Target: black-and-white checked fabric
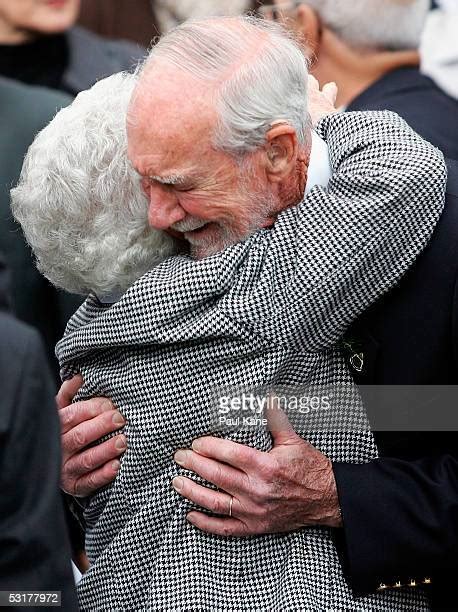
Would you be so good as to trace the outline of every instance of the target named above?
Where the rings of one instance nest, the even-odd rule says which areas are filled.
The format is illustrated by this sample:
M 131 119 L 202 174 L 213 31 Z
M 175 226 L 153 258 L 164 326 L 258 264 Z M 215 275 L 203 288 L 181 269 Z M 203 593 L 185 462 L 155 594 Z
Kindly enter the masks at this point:
M 333 175 L 327 190 L 316 186 L 297 207 L 284 210 L 271 230 L 260 230 L 248 239 L 200 262 L 181 255 L 169 259 L 136 282 L 118 302 L 107 308 L 90 296 L 72 319 L 56 351 L 66 376 L 78 369 L 86 382 L 78 397 L 108 396 L 126 417 L 128 446 L 115 482 L 90 498 L 84 515 L 88 524 L 86 545 L 91 567 L 77 587 L 82 611 L 238 611 L 380 612 L 429 610 L 421 589 L 398 589 L 355 598 L 343 576 L 330 529 L 315 526 L 288 533 L 242 538 L 221 537 L 203 533 L 185 521 L 191 505 L 171 488 L 171 479 L 178 474 L 190 475 L 172 461 L 177 448 L 188 448 L 194 438 L 214 432 L 214 390 L 230 386 L 249 388 L 289 385 L 337 385 L 345 391 L 340 408 L 344 420 L 366 422 L 362 404 L 354 400 L 355 388 L 337 344 L 348 324 L 366 307 L 395 284 L 425 246 L 440 215 L 445 191 L 445 168 L 441 154 L 418 137 L 397 115 L 387 112 L 337 115 L 324 119 L 317 128 L 330 147 Z M 346 431 L 299 432 L 334 461 L 367 462 L 378 455 L 371 431 L 348 427 Z M 262 429 L 226 433 L 232 439 L 266 451 L 272 447 L 271 436 Z

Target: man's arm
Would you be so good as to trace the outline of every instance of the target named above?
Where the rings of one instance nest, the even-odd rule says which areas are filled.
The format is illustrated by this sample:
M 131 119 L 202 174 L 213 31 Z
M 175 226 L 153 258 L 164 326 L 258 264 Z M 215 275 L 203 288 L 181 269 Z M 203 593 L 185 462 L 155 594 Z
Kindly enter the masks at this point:
M 357 125 L 350 137 L 344 132 L 348 116 L 331 117 L 324 122 L 335 122 L 328 137 L 337 139 L 330 153 L 342 157 L 333 161 L 337 172 L 330 190 L 316 201 L 311 197 L 303 203 L 304 220 L 315 219 L 308 231 L 304 222 L 298 235 L 298 262 L 292 267 L 293 273 L 287 281 L 292 294 L 296 296 L 296 284 L 300 284 L 304 299 L 286 307 L 281 303 L 282 293 L 274 283 L 263 283 L 267 291 L 274 287 L 269 314 L 259 319 L 261 327 L 268 316 L 274 317 L 277 310 L 287 314 L 294 325 L 300 325 L 300 343 L 306 335 L 316 350 L 334 344 L 349 322 L 379 294 L 394 284 L 425 245 L 442 210 L 445 181 L 445 169 L 441 155 L 417 137 L 402 120 L 390 113 L 387 130 L 375 128 L 370 139 L 372 115 L 354 117 Z M 189 520 L 203 530 L 224 535 L 244 535 L 292 530 L 303 525 L 320 525 L 340 526 L 337 490 L 331 464 L 324 455 L 303 441 L 285 424 L 282 435 L 274 435 L 275 446 L 270 453 L 262 453 L 221 439 L 205 438 L 195 441 L 191 450 L 180 451 L 175 460 L 233 496 L 231 518 L 221 519 L 194 512 L 188 515 Z M 174 484 L 182 495 L 199 505 L 218 513 L 227 513 L 227 496 L 208 491 L 190 479 L 180 478 Z M 314 286 L 326 287 L 327 295 L 317 292 L 316 300 L 306 300 Z M 315 310 L 313 317 L 300 316 L 311 303 Z M 415 167 L 417 156 L 425 158 L 426 166 Z M 327 273 L 323 275 L 323 260 L 329 262 Z M 411 152 L 406 157 L 400 139 Z M 291 262 L 291 253 L 287 253 L 283 260 Z M 275 251 L 275 259 L 281 262 L 282 258 Z M 279 241 L 279 248 L 289 249 Z M 342 300 L 342 295 L 348 295 L 350 300 Z
M 431 454 L 414 461 L 384 457 L 365 464 L 333 464 L 343 520 L 343 531 L 337 538 L 348 580 L 356 592 L 362 593 L 371 592 L 383 585 L 391 588 L 397 581 L 404 585 L 414 581 L 418 584 L 427 582 L 448 573 L 457 566 L 458 536 L 458 448 L 455 440 L 455 448 L 443 448 L 441 453 Z
M 273 343 L 284 344 L 296 350 L 321 351 L 335 345 L 353 320 L 379 297 L 395 285 L 412 264 L 426 245 L 442 212 L 446 180 L 446 169 L 442 154 L 423 140 L 396 114 L 387 112 L 337 114 L 325 117 L 317 126 L 317 131 L 328 142 L 333 174 L 327 188 L 315 187 L 298 206 L 284 210 L 271 230 L 261 237 L 257 246 L 262 252 L 255 266 L 250 258 L 249 265 L 238 270 L 241 281 L 218 302 L 230 318 L 248 326 L 251 331 Z

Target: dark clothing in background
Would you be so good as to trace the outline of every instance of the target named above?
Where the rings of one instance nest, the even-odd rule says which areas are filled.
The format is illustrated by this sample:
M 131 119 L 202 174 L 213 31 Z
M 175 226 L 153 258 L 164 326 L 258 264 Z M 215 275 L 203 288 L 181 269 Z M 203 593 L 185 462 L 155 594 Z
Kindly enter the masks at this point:
M 3 255 L 0 251 L 0 311 L 10 311 L 11 307 L 10 284 L 10 279 L 9 272 L 6 267 L 5 260 Z
M 60 471 L 60 430 L 54 397 L 54 391 L 43 348 L 37 332 L 0 311 L 0 378 L 1 388 L 0 411 L 0 537 L 0 590 L 62 591 L 62 611 L 71 612 L 78 610 L 71 564 L 71 554 L 59 489 Z M 43 609 L 34 607 L 20 608 L 20 610 Z
M 445 93 L 428 77 L 420 73 L 419 68 L 409 67 L 402 67 L 387 73 L 363 92 L 349 104 L 347 111 L 378 110 L 390 110 L 396 112 L 408 122 L 410 126 L 424 138 L 436 146 L 443 152 L 445 157 L 454 160 L 458 159 L 458 102 Z
M 30 249 L 26 243 L 20 227 L 13 219 L 10 208 L 10 189 L 17 183 L 25 154 L 35 136 L 52 118 L 57 110 L 71 102 L 70 98 L 61 93 L 38 87 L 29 87 L 18 82 L 0 78 L 0 117 L 3 125 L 8 127 L 0 131 L 0 247 L 11 276 L 11 293 L 13 313 L 20 319 L 38 329 L 46 345 L 49 362 L 54 370 L 57 378 L 57 364 L 54 354 L 55 345 L 62 335 L 67 321 L 82 301 L 79 298 L 55 289 L 36 269 Z
M 146 48 L 150 46 L 152 39 L 160 34 L 152 0 L 82 0 L 79 21 L 80 25 L 102 36 L 114 39 L 128 39 L 136 42 Z
M 399 580 L 403 585 L 413 579 L 419 582 L 431 577 L 432 611 L 456 610 L 455 578 L 458 568 L 458 432 L 381 432 L 374 432 L 381 458 L 364 465 L 336 464 L 334 468 L 344 522 L 343 557 L 350 583 L 356 591 L 365 592 L 373 590 L 381 583 L 392 585 Z M 357 321 L 350 332 L 351 338 L 358 338 L 364 364 L 362 372 L 353 372 L 356 383 L 367 385 L 403 385 L 458 384 L 458 163 L 450 161 L 446 206 L 430 244 L 395 289 L 380 300 Z M 370 420 L 376 410 L 382 410 L 384 405 L 363 391 L 363 396 Z M 404 390 L 399 390 L 400 402 L 409 401 Z
M 0 44 L 0 75 L 12 79 L 33 85 L 38 85 L 55 89 L 61 89 L 63 76 L 68 62 L 69 55 L 68 42 L 64 35 L 42 37 L 30 43 L 11 45 Z
M 96 81 L 123 70 L 132 70 L 144 56 L 145 50 L 132 42 L 106 40 L 80 27 L 74 27 L 63 35 L 44 36 L 32 42 L 19 45 L 0 45 L 0 75 L 28 84 L 45 86 L 64 91 L 74 96 L 81 91 L 90 88 Z
M 100 35 L 116 39 L 125 38 L 136 42 L 145 47 L 149 47 L 154 40 L 163 33 L 160 29 L 154 6 L 154 0 L 82 0 L 79 24 Z M 247 3 L 249 10 L 254 12 L 263 2 L 259 0 L 253 0 Z
M 431 578 L 432 611 L 456 610 L 454 580 L 458 566 L 458 432 L 374 432 L 381 458 L 366 465 L 335 464 L 334 468 L 345 527 L 338 535 L 343 563 L 346 567 L 350 584 L 358 592 L 374 591 L 381 583 L 391 586 L 398 582 L 404 584 Z M 363 355 L 364 367 L 360 373 L 353 369 L 355 381 L 362 385 L 458 385 L 458 164 L 450 160 L 446 207 L 429 245 L 398 286 L 366 312 L 349 330 L 348 339 L 356 341 L 357 351 Z M 458 159 L 458 104 L 415 68 L 407 67 L 389 72 L 356 98 L 348 107 L 348 111 L 389 109 L 398 113 L 422 136 L 442 150 L 447 157 Z M 369 418 L 384 408 L 382 400 L 362 390 Z M 409 401 L 400 391 L 400 403 Z
M 31 252 L 25 241 L 20 228 L 11 216 L 9 191 L 17 183 L 25 155 L 36 134 L 50 121 L 58 110 L 71 102 L 72 98 L 59 92 L 29 85 L 45 85 L 75 95 L 81 91 L 89 88 L 98 80 L 117 72 L 134 68 L 144 55 L 144 49 L 130 42 L 105 40 L 79 27 L 74 27 L 63 35 L 47 36 L 29 44 L 21 45 L 0 45 L 0 121 L 3 128 L 0 132 L 0 251 L 4 252 L 6 262 L 11 274 L 10 304 L 14 313 L 21 319 L 39 330 L 45 342 L 47 355 L 56 382 L 60 381 L 57 362 L 54 353 L 54 347 L 63 334 L 67 321 L 80 304 L 81 299 L 54 288 L 36 269 Z M 81 547 L 81 533 L 73 527 L 69 516 L 73 547 L 77 552 Z M 48 374 L 45 358 L 41 360 L 43 377 Z M 4 296 L 3 301 L 6 307 L 7 301 Z M 32 422 L 31 431 L 36 426 Z M 32 582 L 30 589 L 36 588 Z M 73 603 L 68 609 L 73 609 Z
M 133 71 L 141 60 L 145 57 L 145 49 L 136 44 L 126 41 L 104 39 L 81 27 L 74 27 L 66 33 L 69 47 L 69 63 L 63 77 L 63 88 L 67 91 L 76 93 L 89 88 L 97 81 L 118 72 L 125 71 Z
M 49 358 L 57 380 L 59 380 L 57 365 L 54 354 L 55 345 L 62 335 L 67 321 L 82 301 L 77 297 L 55 289 L 37 271 L 29 248 L 26 244 L 19 227 L 11 216 L 9 191 L 18 181 L 24 157 L 35 136 L 53 117 L 58 109 L 71 103 L 71 98 L 61 93 L 19 83 L 47 84 L 75 95 L 80 91 L 91 87 L 96 81 L 119 71 L 133 68 L 145 51 L 133 43 L 105 40 L 81 28 L 74 27 L 64 35 L 44 37 L 30 44 L 18 45 L 0 45 L 0 74 L 5 74 L 18 80 L 0 78 L 0 118 L 2 125 L 9 127 L 0 131 L 0 248 L 3 252 L 12 277 L 13 312 L 22 320 L 39 329 L 45 342 Z

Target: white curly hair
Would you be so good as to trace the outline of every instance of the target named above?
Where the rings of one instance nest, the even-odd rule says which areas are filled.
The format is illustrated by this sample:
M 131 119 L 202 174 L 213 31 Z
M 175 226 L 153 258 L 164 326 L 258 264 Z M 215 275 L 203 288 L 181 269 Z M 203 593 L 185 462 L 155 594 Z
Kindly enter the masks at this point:
M 147 221 L 148 201 L 141 187 L 140 180 L 127 158 L 126 114 L 130 98 L 137 81 L 136 76 L 120 72 L 101 81 L 87 91 L 80 93 L 70 106 L 60 111 L 45 129 L 37 135 L 26 156 L 18 185 L 11 192 L 12 211 L 36 257 L 38 269 L 55 285 L 70 292 L 84 295 L 93 292 L 100 297 L 124 291 L 147 271 L 178 250 L 175 241 L 163 232 L 150 228 Z

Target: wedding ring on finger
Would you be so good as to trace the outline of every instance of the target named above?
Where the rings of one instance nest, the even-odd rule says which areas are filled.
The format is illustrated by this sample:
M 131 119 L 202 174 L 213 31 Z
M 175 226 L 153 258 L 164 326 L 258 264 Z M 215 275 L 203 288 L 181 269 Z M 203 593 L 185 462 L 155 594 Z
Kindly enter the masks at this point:
M 232 517 L 232 513 L 233 503 L 234 499 L 233 496 L 230 496 L 229 505 L 229 510 L 228 515 L 231 519 Z

